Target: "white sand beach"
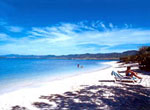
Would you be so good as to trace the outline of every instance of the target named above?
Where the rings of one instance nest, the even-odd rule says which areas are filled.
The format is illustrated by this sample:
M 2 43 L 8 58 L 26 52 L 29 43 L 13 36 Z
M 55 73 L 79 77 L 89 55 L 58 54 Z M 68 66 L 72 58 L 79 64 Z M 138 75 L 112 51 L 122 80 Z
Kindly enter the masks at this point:
M 99 80 L 113 80 L 114 78 L 115 77 L 111 76 L 111 71 L 114 70 L 118 70 L 122 71 L 126 69 L 125 65 L 121 65 L 121 63 L 116 63 L 116 61 L 114 61 L 106 63 L 109 64 L 111 67 L 106 68 L 91 72 L 83 73 L 84 74 L 79 74 L 61 79 L 56 80 L 48 82 L 41 83 L 40 82 L 38 86 L 33 87 L 23 87 L 19 89 L 8 93 L 2 94 L 0 96 L 0 110 L 10 110 L 12 106 L 18 105 L 24 107 L 28 108 L 30 110 L 40 110 L 38 109 L 32 105 L 34 101 L 35 102 L 41 101 L 49 103 L 48 102 L 48 101 L 41 99 L 38 98 L 42 95 L 58 94 L 62 94 L 67 91 L 76 91 L 81 89 L 87 86 L 97 85 L 101 85 L 116 86 L 117 84 L 118 83 L 110 82 L 99 82 Z M 140 76 L 143 77 L 143 81 L 137 85 L 141 85 L 144 87 L 150 87 L 150 76 L 139 73 Z M 136 68 L 138 67 L 133 67 L 133 69 Z M 133 86 L 135 85 L 133 84 L 132 84 Z

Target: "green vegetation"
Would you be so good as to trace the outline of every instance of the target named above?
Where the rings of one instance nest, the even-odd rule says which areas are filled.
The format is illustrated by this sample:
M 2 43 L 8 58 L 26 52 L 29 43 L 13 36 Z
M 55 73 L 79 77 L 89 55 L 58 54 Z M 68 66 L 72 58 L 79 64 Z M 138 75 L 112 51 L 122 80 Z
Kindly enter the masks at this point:
M 121 57 L 120 60 L 122 62 L 127 62 L 125 63 L 134 62 L 139 63 L 139 67 L 141 70 L 150 71 L 150 46 L 144 46 L 140 48 L 139 49 L 139 50 L 136 55 L 127 56 L 125 57 Z

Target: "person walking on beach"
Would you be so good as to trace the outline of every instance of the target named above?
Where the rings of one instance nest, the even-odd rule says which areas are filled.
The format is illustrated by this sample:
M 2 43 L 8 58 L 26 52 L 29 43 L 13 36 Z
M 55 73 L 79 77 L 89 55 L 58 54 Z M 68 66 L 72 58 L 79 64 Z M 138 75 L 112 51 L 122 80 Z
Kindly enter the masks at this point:
M 142 77 L 138 76 L 136 72 L 132 71 L 130 66 L 128 66 L 126 72 L 126 76 L 134 77 L 132 76 L 134 76 L 140 79 L 142 79 Z

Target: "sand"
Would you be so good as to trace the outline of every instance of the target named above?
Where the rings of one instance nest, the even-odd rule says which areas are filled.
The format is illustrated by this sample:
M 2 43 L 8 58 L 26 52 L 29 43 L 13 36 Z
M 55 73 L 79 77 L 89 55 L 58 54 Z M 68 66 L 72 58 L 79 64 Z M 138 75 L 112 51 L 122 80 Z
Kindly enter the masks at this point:
M 110 67 L 103 69 L 98 70 L 75 75 L 63 78 L 61 78 L 48 82 L 42 82 L 40 83 L 36 86 L 29 86 L 20 88 L 11 92 L 8 92 L 0 95 L 0 110 L 10 110 L 12 106 L 13 106 L 17 105 L 26 107 L 31 110 L 39 110 L 33 106 L 32 103 L 35 102 L 36 102 L 43 100 L 38 98 L 42 95 L 58 94 L 61 94 L 67 91 L 76 91 L 81 89 L 87 86 L 94 85 L 101 85 L 106 84 L 105 82 L 99 82 L 99 80 L 114 80 L 114 77 L 110 75 L 112 70 L 118 71 L 116 70 L 123 71 L 127 68 L 125 66 L 131 65 L 133 64 L 123 65 L 120 63 L 115 62 L 117 61 L 111 61 L 106 63 L 110 65 Z M 138 74 L 142 77 L 143 77 L 143 81 L 138 85 L 141 85 L 145 87 L 150 87 L 150 77 L 141 73 Z M 107 85 L 111 86 L 115 86 L 116 83 L 108 82 Z M 138 67 L 136 66 L 132 68 L 135 69 Z

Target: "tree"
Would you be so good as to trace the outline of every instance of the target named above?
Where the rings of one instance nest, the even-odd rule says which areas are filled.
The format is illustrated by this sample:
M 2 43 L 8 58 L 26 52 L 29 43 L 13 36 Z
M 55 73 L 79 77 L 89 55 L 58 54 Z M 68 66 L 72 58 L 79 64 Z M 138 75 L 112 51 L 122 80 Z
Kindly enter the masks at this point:
M 139 50 L 137 54 L 135 55 L 134 55 L 123 57 L 120 58 L 120 61 L 128 63 L 131 62 L 138 62 L 139 64 L 139 68 L 142 70 L 150 71 L 150 46 L 144 46 L 140 48 L 139 49 Z
M 139 65 L 140 69 L 148 71 L 150 71 L 150 46 L 144 46 L 146 47 L 141 47 L 139 50 L 138 54 L 137 55 L 137 60 L 139 63 Z

